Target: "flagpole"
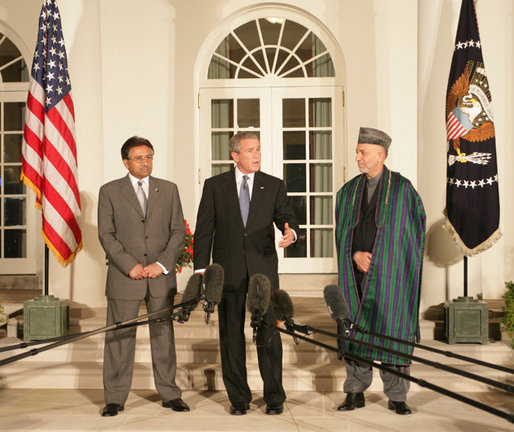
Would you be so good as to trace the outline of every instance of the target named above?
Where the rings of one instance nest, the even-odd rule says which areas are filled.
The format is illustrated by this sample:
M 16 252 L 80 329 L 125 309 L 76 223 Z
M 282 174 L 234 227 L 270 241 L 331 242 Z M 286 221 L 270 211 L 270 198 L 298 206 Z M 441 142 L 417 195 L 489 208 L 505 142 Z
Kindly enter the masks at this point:
M 47 245 L 45 243 L 45 254 L 44 275 L 44 295 L 47 296 L 49 295 L 49 250 Z
M 464 256 L 464 297 L 467 297 L 468 295 L 468 260 L 467 256 Z

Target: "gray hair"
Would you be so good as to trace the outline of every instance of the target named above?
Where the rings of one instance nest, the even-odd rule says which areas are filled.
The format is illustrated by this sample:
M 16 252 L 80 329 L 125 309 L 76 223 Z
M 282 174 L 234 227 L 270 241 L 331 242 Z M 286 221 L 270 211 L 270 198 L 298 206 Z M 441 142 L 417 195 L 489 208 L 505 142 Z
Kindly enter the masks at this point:
M 238 132 L 230 138 L 229 143 L 229 149 L 230 153 L 234 152 L 238 154 L 240 153 L 241 147 L 241 140 L 246 139 L 255 139 L 259 140 L 259 135 L 253 132 Z

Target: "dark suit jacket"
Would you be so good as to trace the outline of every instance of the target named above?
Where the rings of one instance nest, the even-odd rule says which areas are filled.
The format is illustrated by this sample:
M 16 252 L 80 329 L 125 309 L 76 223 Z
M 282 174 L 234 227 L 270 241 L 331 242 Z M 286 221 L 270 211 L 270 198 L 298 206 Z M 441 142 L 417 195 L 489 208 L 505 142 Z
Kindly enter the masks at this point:
M 109 261 L 105 295 L 113 299 L 144 299 L 148 286 L 153 297 L 164 297 L 176 293 L 176 281 L 175 266 L 177 258 L 183 248 L 185 237 L 185 224 L 178 189 L 175 183 L 149 176 L 149 192 L 146 218 L 145 218 L 129 176 L 107 183 L 100 189 L 98 207 L 98 230 L 99 238 Z M 154 279 L 133 280 L 127 275 L 138 262 L 144 266 L 158 261 L 170 272 L 166 275 L 162 274 Z
M 223 266 L 225 273 L 224 290 L 229 291 L 245 289 L 244 283 L 246 276 L 261 273 L 268 276 L 274 289 L 278 288 L 278 260 L 276 250 L 273 223 L 283 232 L 285 221 L 298 235 L 299 231 L 295 216 L 289 203 L 284 181 L 261 172 L 255 173 L 248 219 L 246 228 L 244 227 L 240 210 L 235 177 L 235 170 L 206 179 L 198 212 L 194 239 L 195 269 L 201 269 L 209 265 L 212 251 L 212 261 Z

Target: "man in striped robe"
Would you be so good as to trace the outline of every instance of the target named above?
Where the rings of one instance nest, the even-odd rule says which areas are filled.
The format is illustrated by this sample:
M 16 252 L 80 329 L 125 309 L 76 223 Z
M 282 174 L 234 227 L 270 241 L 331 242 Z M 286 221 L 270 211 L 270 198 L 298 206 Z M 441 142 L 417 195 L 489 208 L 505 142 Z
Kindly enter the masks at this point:
M 337 193 L 336 218 L 336 241 L 338 257 L 339 283 L 350 309 L 353 322 L 361 329 L 413 342 L 419 338 L 418 314 L 426 222 L 424 207 L 421 199 L 409 181 L 398 173 L 390 171 L 384 164 L 391 141 L 390 137 L 382 131 L 370 128 L 361 128 L 355 158 L 362 173 L 345 184 Z M 345 357 L 347 376 L 344 386 L 346 399 L 337 410 L 351 410 L 365 406 L 364 391 L 371 385 L 373 372 L 370 365 Z M 410 374 L 410 359 L 353 343 L 341 343 L 343 352 L 366 359 L 378 361 L 387 366 L 405 374 Z M 380 375 L 384 385 L 384 392 L 389 399 L 388 408 L 399 414 L 412 414 L 406 402 L 409 381 L 380 369 Z M 412 347 L 353 330 L 349 335 L 354 338 L 412 355 Z

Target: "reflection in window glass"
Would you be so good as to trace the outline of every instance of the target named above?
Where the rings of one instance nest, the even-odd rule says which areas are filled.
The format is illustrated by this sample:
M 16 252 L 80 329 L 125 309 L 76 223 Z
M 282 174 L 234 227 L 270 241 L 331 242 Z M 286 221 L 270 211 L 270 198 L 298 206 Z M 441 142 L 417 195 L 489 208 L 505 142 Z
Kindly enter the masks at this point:
M 295 214 L 297 218 L 300 225 L 305 225 L 307 222 L 306 213 L 307 215 L 306 200 L 306 196 L 290 196 L 289 198 Z
M 4 258 L 26 258 L 26 230 L 20 229 L 4 229 Z
M 4 134 L 4 149 L 3 162 L 21 162 L 21 146 L 23 134 Z
M 238 128 L 243 128 L 254 127 L 258 128 L 260 125 L 260 111 L 259 106 L 260 102 L 259 99 L 237 99 L 237 114 Z
M 4 166 L 4 172 L 3 185 L 5 194 L 22 194 L 25 192 L 25 188 L 24 184 L 20 181 L 21 170 L 21 166 Z
M 288 192 L 306 192 L 306 168 L 305 164 L 284 164 L 284 179 L 286 186 Z
M 297 241 L 288 247 L 284 249 L 284 256 L 287 258 L 307 258 L 307 233 L 305 229 L 301 228 L 300 227 L 300 231 L 297 235 Z
M 26 207 L 25 198 L 6 198 L 4 208 L 4 226 L 26 225 L 26 220 L 25 209 Z
M 292 160 L 305 159 L 306 155 L 305 146 L 305 132 L 301 131 L 287 131 L 283 133 L 283 160 Z
M 305 99 L 301 98 L 296 99 L 283 99 L 283 128 L 294 127 L 305 127 L 306 123 L 305 114 Z

